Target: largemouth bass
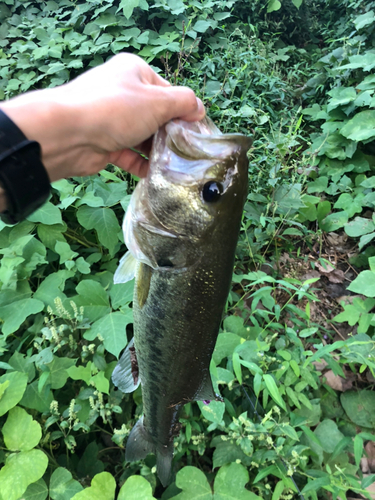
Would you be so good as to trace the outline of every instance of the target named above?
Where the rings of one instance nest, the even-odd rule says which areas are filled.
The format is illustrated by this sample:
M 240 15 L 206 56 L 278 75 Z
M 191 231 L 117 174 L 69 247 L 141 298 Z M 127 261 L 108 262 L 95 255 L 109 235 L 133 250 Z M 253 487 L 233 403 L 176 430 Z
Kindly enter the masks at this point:
M 139 182 L 132 196 L 123 224 L 124 236 L 128 251 L 122 259 L 115 275 L 115 283 L 123 283 L 135 276 L 133 308 L 134 316 L 134 337 L 123 354 L 112 375 L 113 382 L 122 392 L 130 392 L 142 383 L 143 416 L 132 429 L 127 442 L 125 455 L 126 461 L 135 461 L 146 457 L 151 452 L 156 454 L 158 475 L 164 487 L 169 482 L 174 445 L 173 440 L 180 430 L 179 415 L 184 404 L 191 401 L 216 399 L 209 372 L 209 367 L 231 283 L 235 252 L 248 183 L 247 174 L 248 162 L 246 153 L 250 146 L 250 138 L 240 134 L 223 135 L 209 119 L 198 122 L 173 121 L 160 129 L 154 138 L 148 176 Z

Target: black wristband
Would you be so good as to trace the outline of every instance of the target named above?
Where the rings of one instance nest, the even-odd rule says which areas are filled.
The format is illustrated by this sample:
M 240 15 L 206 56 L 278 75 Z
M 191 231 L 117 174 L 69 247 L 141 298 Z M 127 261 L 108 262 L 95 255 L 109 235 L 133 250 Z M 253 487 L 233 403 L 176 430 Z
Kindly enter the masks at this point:
M 50 193 L 50 181 L 46 170 L 41 160 L 41 149 L 39 143 L 35 141 L 29 141 L 17 126 L 5 113 L 0 110 L 0 182 L 5 192 L 7 200 L 7 210 L 0 215 L 1 219 L 8 224 L 14 224 L 25 219 L 29 215 L 37 209 L 47 200 Z

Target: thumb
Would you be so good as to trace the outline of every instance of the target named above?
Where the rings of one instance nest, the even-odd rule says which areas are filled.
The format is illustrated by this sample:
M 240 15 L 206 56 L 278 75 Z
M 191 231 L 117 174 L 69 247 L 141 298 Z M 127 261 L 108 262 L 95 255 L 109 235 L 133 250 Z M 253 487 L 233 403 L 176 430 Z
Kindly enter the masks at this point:
M 200 121 L 205 115 L 205 109 L 201 100 L 195 96 L 195 93 L 189 87 L 172 86 L 170 87 L 164 87 L 163 91 L 166 95 L 168 104 L 165 108 L 165 122 L 175 118 L 180 118 L 187 121 Z

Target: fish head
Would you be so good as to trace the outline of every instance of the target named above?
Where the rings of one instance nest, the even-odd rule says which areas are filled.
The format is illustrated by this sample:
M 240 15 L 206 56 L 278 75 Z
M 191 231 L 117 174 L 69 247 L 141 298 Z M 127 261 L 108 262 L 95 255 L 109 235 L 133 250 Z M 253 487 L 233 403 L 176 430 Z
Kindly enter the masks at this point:
M 226 228 L 230 231 L 233 219 L 238 220 L 241 216 L 247 192 L 248 180 L 248 168 L 247 151 L 251 144 L 250 138 L 240 134 L 221 134 L 212 121 L 206 118 L 200 122 L 173 121 L 162 127 L 154 137 L 148 176 L 140 181 L 133 195 L 131 211 L 128 226 L 128 238 L 125 231 L 125 238 L 128 248 L 138 246 L 138 259 L 154 267 L 162 267 L 161 261 L 169 263 L 171 267 L 184 267 L 195 260 L 199 251 L 199 242 L 218 231 L 225 233 Z M 163 254 L 163 259 L 157 256 Z

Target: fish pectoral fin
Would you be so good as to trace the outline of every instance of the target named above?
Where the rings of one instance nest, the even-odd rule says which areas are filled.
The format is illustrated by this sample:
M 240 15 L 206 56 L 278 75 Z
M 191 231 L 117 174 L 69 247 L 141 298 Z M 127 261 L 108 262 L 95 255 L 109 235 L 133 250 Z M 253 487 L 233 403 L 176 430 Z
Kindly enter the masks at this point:
M 115 386 L 119 388 L 124 393 L 130 393 L 137 389 L 141 381 L 138 372 L 138 365 L 135 348 L 134 347 L 134 337 L 129 343 L 118 362 L 112 374 L 112 380 Z
M 221 401 L 221 398 L 215 394 L 212 383 L 211 378 L 209 374 L 207 374 L 207 375 L 202 382 L 201 386 L 200 387 L 196 393 L 193 400 L 196 401 L 210 401 L 214 400 Z
M 118 267 L 114 275 L 114 284 L 125 283 L 134 278 L 138 262 L 128 250 L 121 259 Z

